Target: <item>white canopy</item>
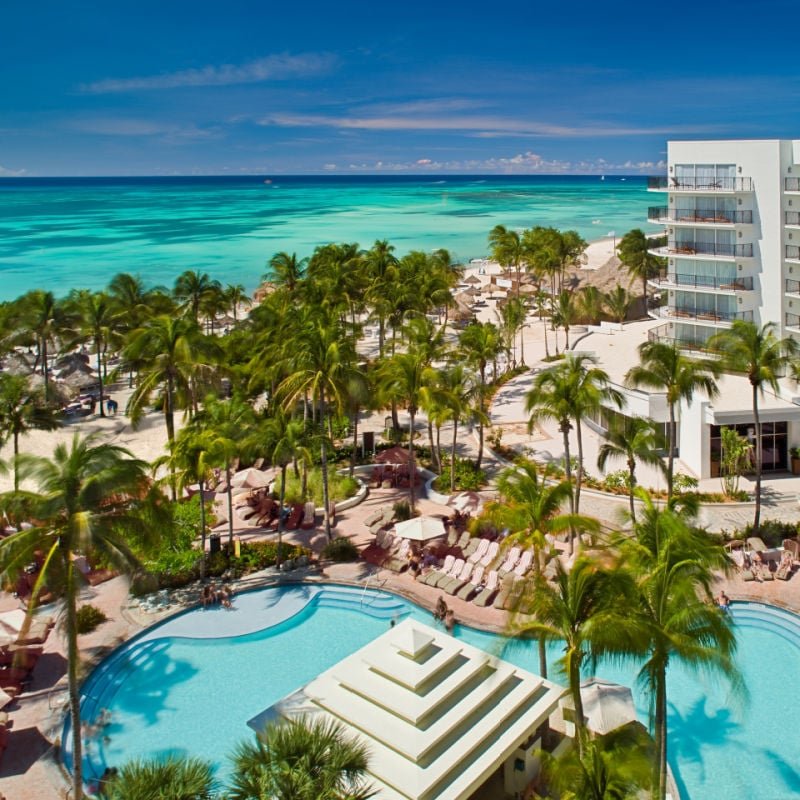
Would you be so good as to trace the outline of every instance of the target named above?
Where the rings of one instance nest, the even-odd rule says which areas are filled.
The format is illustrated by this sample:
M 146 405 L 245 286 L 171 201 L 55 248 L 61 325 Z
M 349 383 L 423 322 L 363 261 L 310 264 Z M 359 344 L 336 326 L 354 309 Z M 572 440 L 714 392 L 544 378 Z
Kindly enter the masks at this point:
M 231 486 L 235 488 L 263 488 L 267 487 L 274 477 L 271 470 L 269 473 L 250 467 L 234 474 L 231 479 Z
M 395 524 L 395 534 L 401 538 L 419 541 L 425 541 L 442 536 L 446 533 L 442 518 L 430 516 L 421 516 Z
M 597 678 L 593 678 L 581 683 L 581 693 L 584 715 L 588 729 L 595 734 L 604 735 L 637 719 L 635 706 L 630 688 Z

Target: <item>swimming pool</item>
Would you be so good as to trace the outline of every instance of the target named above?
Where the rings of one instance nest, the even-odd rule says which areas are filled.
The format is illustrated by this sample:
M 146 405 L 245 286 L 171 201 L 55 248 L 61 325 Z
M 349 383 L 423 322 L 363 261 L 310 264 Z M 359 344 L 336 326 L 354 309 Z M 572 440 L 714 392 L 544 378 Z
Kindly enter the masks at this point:
M 229 769 L 226 757 L 236 743 L 252 735 L 245 722 L 385 631 L 391 620 L 410 616 L 432 625 L 430 613 L 390 593 L 329 584 L 300 584 L 258 590 L 236 596 L 233 611 L 220 608 L 190 610 L 159 624 L 118 648 L 93 671 L 82 689 L 82 719 L 93 721 L 104 707 L 112 712 L 112 723 L 88 743 L 84 759 L 86 781 L 102 773 L 106 765 L 119 765 L 132 758 L 184 753 L 210 759 L 224 779 Z M 751 695 L 747 704 L 733 702 L 720 678 L 697 677 L 674 665 L 670 670 L 669 736 L 671 766 L 684 798 L 695 800 L 773 800 L 800 793 L 800 758 L 794 736 L 796 713 L 793 689 L 800 660 L 800 618 L 770 606 L 752 603 L 733 604 L 740 644 L 737 660 Z M 500 654 L 507 642 L 500 636 L 459 626 L 455 635 L 484 650 Z M 514 645 L 502 652 L 504 659 L 536 672 L 538 659 L 535 647 Z M 608 667 L 597 670 L 601 677 L 632 685 L 636 668 Z M 641 720 L 647 721 L 646 697 L 634 686 L 634 693 Z M 68 719 L 63 734 L 65 760 L 70 761 L 71 741 Z

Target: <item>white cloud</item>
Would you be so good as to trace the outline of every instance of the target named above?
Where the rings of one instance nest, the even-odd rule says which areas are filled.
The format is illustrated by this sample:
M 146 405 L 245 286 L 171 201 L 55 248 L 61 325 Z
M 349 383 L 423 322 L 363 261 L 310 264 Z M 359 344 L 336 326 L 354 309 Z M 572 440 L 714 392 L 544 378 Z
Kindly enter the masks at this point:
M 27 170 L 23 169 L 18 169 L 16 170 L 4 167 L 3 165 L 0 165 L 0 178 L 21 177 L 26 174 Z
M 272 55 L 239 65 L 233 64 L 212 65 L 156 75 L 130 78 L 111 78 L 81 85 L 81 91 L 93 94 L 113 93 L 207 86 L 221 86 L 305 77 L 309 77 L 329 72 L 335 66 L 336 58 L 330 54 L 305 53 L 296 55 L 282 54 Z
M 218 138 L 221 134 L 218 128 L 201 128 L 191 124 L 164 123 L 159 121 L 135 118 L 105 118 L 101 117 L 73 120 L 67 123 L 67 128 L 89 134 L 107 136 L 134 137 L 157 137 L 167 142 L 180 142 Z

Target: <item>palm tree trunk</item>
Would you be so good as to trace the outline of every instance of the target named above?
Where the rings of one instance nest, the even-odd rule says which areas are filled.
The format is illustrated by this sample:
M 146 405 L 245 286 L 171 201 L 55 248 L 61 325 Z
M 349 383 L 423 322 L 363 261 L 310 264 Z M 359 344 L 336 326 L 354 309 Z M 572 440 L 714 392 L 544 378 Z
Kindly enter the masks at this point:
M 578 467 L 576 477 L 575 496 L 574 513 L 579 514 L 580 495 L 582 486 L 583 470 L 583 455 L 582 432 L 581 421 L 579 417 L 576 420 L 576 430 L 578 454 Z
M 752 389 L 752 396 L 754 420 L 755 424 L 756 446 L 755 460 L 756 476 L 755 505 L 753 527 L 753 536 L 759 536 L 761 505 L 762 465 L 762 435 L 758 401 L 758 385 L 753 384 Z
M 436 451 L 436 455 L 437 471 L 441 474 L 442 466 L 441 436 L 441 424 L 437 422 L 436 429 L 436 441 L 435 445 Z
M 199 480 L 200 506 L 201 541 L 201 550 L 202 556 L 200 564 L 200 574 L 201 580 L 205 580 L 205 557 L 206 527 L 205 500 L 204 496 L 205 482 L 202 476 Z
M 226 492 L 227 496 L 228 521 L 229 533 L 229 547 L 233 548 L 233 515 L 232 492 L 231 478 L 230 463 L 228 462 L 225 469 L 227 488 Z
M 526 319 L 527 315 L 526 310 L 523 305 L 523 318 L 522 323 L 520 329 L 520 366 L 526 366 L 525 362 L 524 347 L 524 333 L 526 325 Z
M 80 712 L 80 703 L 78 677 L 79 655 L 77 637 L 77 588 L 75 580 L 75 570 L 68 550 L 64 555 L 67 576 L 65 603 L 66 620 L 65 631 L 67 640 L 68 660 L 68 687 L 70 715 L 72 729 L 73 787 L 73 797 L 77 800 L 83 799 L 82 754 L 82 738 Z
M 629 474 L 629 496 L 631 520 L 632 524 L 635 524 L 635 506 L 634 497 L 636 484 L 635 469 L 636 464 L 635 459 L 632 458 L 628 460 Z
M 283 512 L 283 508 L 285 496 L 286 472 L 286 463 L 281 464 L 281 487 L 279 495 L 279 511 L 278 526 L 277 565 L 277 569 L 280 570 L 282 558 L 282 536 L 284 528 L 285 516 Z
M 562 432 L 563 438 L 565 458 L 565 474 L 570 490 L 569 498 L 570 504 L 570 513 L 575 515 L 575 503 L 574 488 L 572 483 L 571 460 L 569 444 L 569 433 L 570 425 L 569 420 L 566 419 L 561 422 L 560 428 Z M 575 533 L 574 526 L 570 524 L 570 555 L 574 554 L 574 543 Z
M 96 360 L 99 385 L 99 404 L 101 417 L 105 417 L 104 402 L 104 382 L 102 370 L 101 347 L 101 343 L 99 338 L 95 338 L 96 356 Z
M 667 713 L 666 680 L 666 667 L 659 670 L 656 680 L 654 703 L 655 705 L 654 736 L 656 752 L 656 758 L 654 788 L 654 797 L 658 800 L 663 800 L 666 796 L 667 761 L 667 739 L 666 735 Z
M 669 444 L 667 475 L 667 497 L 668 503 L 672 498 L 673 490 L 674 457 L 676 433 L 676 424 L 674 403 L 670 403 L 669 408 Z
M 574 705 L 574 712 L 575 736 L 578 752 L 582 757 L 585 747 L 585 725 L 584 720 L 582 698 L 580 690 L 581 679 L 580 668 L 580 658 L 577 653 L 573 652 L 568 655 L 569 671 L 569 685 Z
M 329 542 L 332 538 L 330 516 L 329 488 L 327 466 L 327 451 L 324 435 L 320 439 L 320 447 L 322 480 L 324 513 L 324 520 L 325 532 Z M 320 391 L 320 413 L 323 426 L 323 431 L 326 415 L 326 409 L 324 391 Z
M 450 490 L 451 494 L 455 492 L 456 451 L 458 426 L 458 420 L 457 417 L 454 421 L 453 438 L 451 447 L 450 482 Z
M 19 489 L 19 480 L 17 462 L 19 451 L 19 431 L 15 429 L 13 433 L 13 442 L 14 464 L 14 490 L 16 493 Z
M 480 470 L 482 462 L 484 443 L 484 436 L 483 413 L 485 409 L 485 365 L 482 365 L 480 370 L 479 405 L 481 415 L 478 421 L 479 443 L 479 450 L 476 462 L 476 469 Z
M 41 347 L 42 355 L 42 367 L 44 382 L 44 398 L 46 404 L 49 399 L 49 381 L 48 358 L 47 340 L 43 338 Z
M 430 451 L 431 449 L 431 456 L 435 470 L 439 471 L 439 467 L 437 463 L 437 454 L 436 452 L 433 434 L 433 423 L 428 415 L 427 423 Z
M 379 316 L 379 358 L 382 359 L 384 355 L 385 337 L 385 321 L 383 316 Z
M 353 414 L 353 441 L 352 452 L 350 462 L 349 475 L 352 479 L 354 473 L 357 455 L 358 437 L 358 426 L 359 410 L 358 405 L 356 405 Z
M 415 410 L 412 405 L 409 409 L 410 424 L 409 439 L 409 492 L 410 508 L 412 516 L 415 514 L 415 493 L 416 471 L 414 445 L 414 436 Z

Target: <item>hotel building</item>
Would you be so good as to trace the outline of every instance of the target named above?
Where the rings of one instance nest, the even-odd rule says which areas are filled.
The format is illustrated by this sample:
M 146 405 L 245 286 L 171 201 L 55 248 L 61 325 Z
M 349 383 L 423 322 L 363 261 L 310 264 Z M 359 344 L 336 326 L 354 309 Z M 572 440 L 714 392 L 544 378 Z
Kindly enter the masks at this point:
M 666 258 L 666 267 L 649 284 L 661 294 L 662 304 L 648 312 L 659 324 L 645 326 L 650 340 L 675 342 L 688 352 L 703 352 L 709 338 L 738 320 L 749 320 L 760 326 L 770 321 L 777 323 L 776 335 L 800 338 L 800 140 L 668 142 L 667 175 L 648 179 L 648 189 L 663 200 L 648 209 L 648 221 L 665 225 L 667 244 L 650 252 Z M 732 426 L 753 441 L 754 431 L 750 384 L 741 376 L 724 376 L 720 381 L 720 396 L 714 399 L 700 398 L 680 408 L 679 457 L 698 478 L 713 477 L 720 447 L 720 427 Z M 768 390 L 761 402 L 763 466 L 765 472 L 788 470 L 790 446 L 800 445 L 800 389 L 785 378 L 777 395 Z M 627 389 L 625 414 L 649 417 L 658 423 L 666 422 L 666 401 L 660 395 Z M 596 335 L 589 335 L 578 349 L 595 351 L 606 366 L 609 362 Z

